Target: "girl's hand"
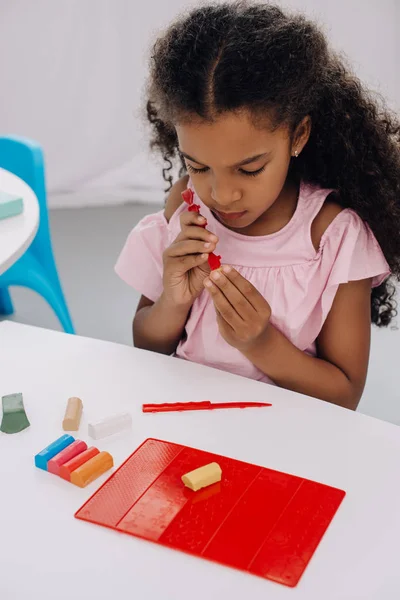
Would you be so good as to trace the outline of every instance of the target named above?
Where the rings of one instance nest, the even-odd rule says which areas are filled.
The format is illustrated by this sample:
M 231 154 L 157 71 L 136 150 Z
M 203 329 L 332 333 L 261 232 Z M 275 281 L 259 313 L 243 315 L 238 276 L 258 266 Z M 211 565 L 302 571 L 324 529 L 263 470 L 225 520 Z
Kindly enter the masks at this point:
M 208 255 L 215 249 L 218 238 L 205 229 L 206 221 L 202 216 L 195 212 L 182 212 L 180 219 L 181 223 L 181 232 L 172 244 L 168 247 L 163 256 L 164 271 L 163 278 L 164 291 L 163 296 L 175 305 L 190 307 L 203 290 L 203 281 L 210 273 L 208 262 Z
M 217 314 L 217 319 L 220 333 L 227 343 L 243 352 L 250 351 L 257 343 L 262 342 L 267 331 L 271 315 L 271 309 L 268 303 L 252 284 L 244 278 L 232 267 L 224 266 L 221 270 L 215 271 L 204 282 L 205 287 L 212 297 Z

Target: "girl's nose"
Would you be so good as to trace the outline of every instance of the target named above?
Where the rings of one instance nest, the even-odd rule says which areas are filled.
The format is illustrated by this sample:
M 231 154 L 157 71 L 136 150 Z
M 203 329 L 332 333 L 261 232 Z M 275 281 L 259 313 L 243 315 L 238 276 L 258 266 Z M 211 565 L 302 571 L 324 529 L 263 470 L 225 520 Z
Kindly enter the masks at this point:
M 235 189 L 227 180 L 214 180 L 211 191 L 211 196 L 215 203 L 220 207 L 226 207 L 231 205 L 235 202 L 241 198 L 241 194 L 240 190 Z

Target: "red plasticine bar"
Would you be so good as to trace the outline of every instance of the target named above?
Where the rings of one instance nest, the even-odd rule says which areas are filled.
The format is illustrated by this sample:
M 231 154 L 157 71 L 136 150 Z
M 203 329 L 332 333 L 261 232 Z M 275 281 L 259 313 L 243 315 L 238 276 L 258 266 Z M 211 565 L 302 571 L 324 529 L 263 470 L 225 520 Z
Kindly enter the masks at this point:
M 81 466 L 99 453 L 98 449 L 94 447 L 91 447 L 86 450 L 80 454 L 76 456 L 64 464 L 60 467 L 59 476 L 68 481 L 70 481 L 71 475 L 72 472 Z
M 195 212 L 200 213 L 200 206 L 193 202 L 194 194 L 192 190 L 188 188 L 182 193 L 182 197 L 184 201 L 188 204 L 188 212 Z M 208 263 L 210 267 L 211 271 L 215 270 L 220 268 L 221 264 L 221 256 L 210 253 L 208 259 Z M 202 224 L 201 227 L 205 228 L 207 224 L 206 222 L 203 226 Z
M 51 459 L 48 463 L 48 472 L 53 473 L 51 474 L 59 475 L 60 470 L 61 466 L 80 454 L 87 449 L 87 445 L 84 441 L 76 440 L 71 444 Z

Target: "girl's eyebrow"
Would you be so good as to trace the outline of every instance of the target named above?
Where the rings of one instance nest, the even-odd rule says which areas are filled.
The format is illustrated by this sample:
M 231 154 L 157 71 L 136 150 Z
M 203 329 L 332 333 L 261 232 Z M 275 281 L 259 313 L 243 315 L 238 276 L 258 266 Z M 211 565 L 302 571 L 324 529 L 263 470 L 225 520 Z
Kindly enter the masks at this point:
M 267 152 L 261 154 L 255 155 L 251 157 L 249 157 L 232 166 L 232 168 L 235 168 L 243 166 L 248 165 L 261 159 L 267 157 L 271 154 Z M 195 163 L 204 167 L 207 166 L 203 163 L 197 159 L 189 155 L 182 151 L 180 151 L 181 155 L 185 157 L 187 159 Z

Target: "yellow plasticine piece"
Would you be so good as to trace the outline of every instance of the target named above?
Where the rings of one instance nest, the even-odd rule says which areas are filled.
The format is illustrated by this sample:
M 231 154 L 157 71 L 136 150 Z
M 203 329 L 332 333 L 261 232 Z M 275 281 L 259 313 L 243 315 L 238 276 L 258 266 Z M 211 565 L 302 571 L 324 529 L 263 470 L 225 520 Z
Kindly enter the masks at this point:
M 220 467 L 217 463 L 214 462 L 194 470 L 182 476 L 182 482 L 188 487 L 194 491 L 198 491 L 200 489 L 211 485 L 217 482 L 221 481 L 222 471 Z
M 101 475 L 113 467 L 114 464 L 112 456 L 107 452 L 103 451 L 98 454 L 72 472 L 69 480 L 74 484 L 80 487 L 84 487 L 96 479 Z

